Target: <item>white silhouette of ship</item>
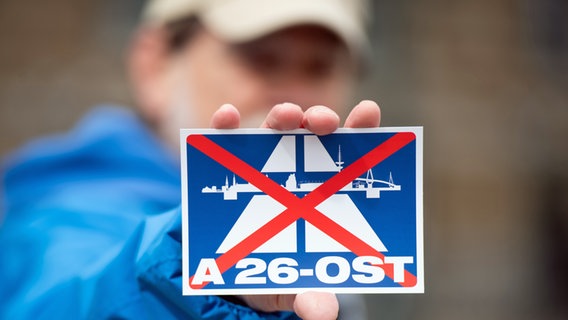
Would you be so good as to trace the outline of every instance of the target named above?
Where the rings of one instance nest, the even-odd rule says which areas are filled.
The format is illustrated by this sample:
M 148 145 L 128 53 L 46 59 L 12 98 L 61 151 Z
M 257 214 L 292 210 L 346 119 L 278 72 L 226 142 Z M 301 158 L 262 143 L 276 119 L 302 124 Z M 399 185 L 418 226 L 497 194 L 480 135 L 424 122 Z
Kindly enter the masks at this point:
M 357 178 L 352 182 L 341 188 L 342 193 L 332 195 L 315 208 L 348 231 L 380 252 L 388 251 L 350 197 L 345 191 L 361 191 L 366 192 L 366 198 L 379 198 L 381 191 L 401 191 L 401 186 L 393 183 L 391 173 L 388 181 L 374 179 L 371 169 L 364 178 Z M 221 254 L 225 253 L 286 209 L 286 207 L 269 196 L 264 194 L 254 195 L 215 253 Z M 298 183 L 296 179 L 296 135 L 283 136 L 275 148 L 261 171 L 265 173 L 290 173 L 283 187 L 291 192 L 311 192 L 324 182 L 308 182 Z M 342 170 L 344 163 L 341 159 L 341 146 L 339 146 L 338 161 L 333 160 L 317 136 L 313 135 L 298 136 L 304 139 L 304 172 L 338 172 Z M 311 224 L 305 221 L 305 252 L 349 252 L 347 248 Z M 252 252 L 259 253 L 273 253 L 298 252 L 297 236 L 297 223 L 294 222 Z M 219 188 L 215 186 L 202 188 L 202 193 L 223 193 L 225 200 L 236 200 L 239 193 L 263 193 L 258 188 L 249 183 L 237 183 L 234 175 L 230 185 L 227 177 L 223 186 Z M 384 187 L 375 187 L 374 183 L 382 184 Z

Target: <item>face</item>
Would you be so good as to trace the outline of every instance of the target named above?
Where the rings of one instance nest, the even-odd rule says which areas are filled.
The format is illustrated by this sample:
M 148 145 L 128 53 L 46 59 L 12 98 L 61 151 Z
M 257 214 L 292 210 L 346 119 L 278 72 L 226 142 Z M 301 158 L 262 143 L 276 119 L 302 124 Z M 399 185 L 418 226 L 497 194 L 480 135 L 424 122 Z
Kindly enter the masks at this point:
M 179 127 L 208 127 L 212 115 L 222 104 L 229 103 L 237 107 L 241 115 L 241 127 L 258 127 L 271 107 L 281 102 L 291 102 L 299 105 L 305 109 L 314 105 L 325 105 L 340 112 L 347 102 L 351 89 L 354 67 L 345 47 L 340 41 L 326 30 L 311 26 L 303 26 L 283 30 L 252 42 L 240 44 L 228 44 L 202 28 L 182 50 L 171 55 L 167 64 L 164 89 L 169 93 L 157 113 L 159 130 L 177 145 Z

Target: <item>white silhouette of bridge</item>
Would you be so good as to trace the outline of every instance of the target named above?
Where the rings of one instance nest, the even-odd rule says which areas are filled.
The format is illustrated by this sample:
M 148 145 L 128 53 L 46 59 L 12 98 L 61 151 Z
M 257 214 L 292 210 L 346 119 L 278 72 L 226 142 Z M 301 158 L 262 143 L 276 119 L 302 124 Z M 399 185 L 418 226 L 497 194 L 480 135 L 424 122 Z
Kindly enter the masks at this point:
M 292 192 L 310 192 L 320 186 L 323 182 L 302 182 L 298 183 L 296 179 L 296 163 L 295 136 L 283 136 L 261 171 L 267 174 L 271 172 L 290 172 L 287 181 L 281 186 Z M 344 163 L 341 158 L 341 145 L 339 145 L 338 157 L 338 161 L 333 161 L 317 137 L 315 136 L 305 135 L 304 141 L 305 150 L 310 150 L 310 152 L 305 152 L 304 167 L 306 172 L 338 172 L 342 170 Z M 371 168 L 364 177 L 357 178 L 352 182 L 343 187 L 340 191 L 345 192 L 351 191 L 360 192 L 365 192 L 367 198 L 380 198 L 380 193 L 384 191 L 401 191 L 401 186 L 394 183 L 391 171 L 388 181 L 375 179 Z M 238 193 L 261 193 L 263 192 L 250 183 L 237 183 L 234 174 L 230 185 L 228 175 L 225 180 L 225 184 L 219 187 L 215 186 L 207 187 L 202 188 L 202 193 L 224 193 L 224 200 L 236 200 L 238 197 Z M 374 184 L 380 184 L 376 187 Z

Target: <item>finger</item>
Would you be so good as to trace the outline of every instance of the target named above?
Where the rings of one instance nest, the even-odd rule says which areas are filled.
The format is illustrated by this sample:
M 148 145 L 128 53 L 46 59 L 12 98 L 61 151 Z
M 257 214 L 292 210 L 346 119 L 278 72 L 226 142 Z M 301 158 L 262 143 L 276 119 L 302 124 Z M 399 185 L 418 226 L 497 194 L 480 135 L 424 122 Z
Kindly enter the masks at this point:
M 337 319 L 339 310 L 339 304 L 335 294 L 323 292 L 312 292 L 308 291 L 297 295 L 294 304 L 294 312 L 301 318 L 305 320 L 333 320 Z
M 253 309 L 265 312 L 284 311 L 293 311 L 296 295 L 286 294 L 288 295 L 244 295 L 240 297 L 247 305 Z
M 380 124 L 381 116 L 381 112 L 380 108 L 376 102 L 369 100 L 364 100 L 354 107 L 348 116 L 345 122 L 345 128 L 365 128 L 378 127 Z
M 275 106 L 271 109 L 266 118 L 261 126 L 263 128 L 270 128 L 278 130 L 290 130 L 300 128 L 302 121 L 303 117 L 303 113 L 302 109 L 298 105 L 290 103 L 283 103 Z
M 340 119 L 339 115 L 329 108 L 324 106 L 313 106 L 308 109 L 304 114 L 302 122 L 303 127 L 309 130 L 318 135 L 325 135 L 331 133 L 337 129 L 339 125 Z
M 234 129 L 239 127 L 240 123 L 240 116 L 239 112 L 236 107 L 230 104 L 224 104 L 214 113 L 212 117 L 210 127 L 217 129 Z

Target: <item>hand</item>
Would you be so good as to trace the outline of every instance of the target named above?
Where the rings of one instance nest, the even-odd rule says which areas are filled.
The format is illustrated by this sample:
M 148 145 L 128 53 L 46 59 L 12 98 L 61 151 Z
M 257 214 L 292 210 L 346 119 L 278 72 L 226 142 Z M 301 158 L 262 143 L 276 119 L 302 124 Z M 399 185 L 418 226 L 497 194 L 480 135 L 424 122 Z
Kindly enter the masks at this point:
M 297 295 L 248 295 L 240 297 L 247 305 L 254 309 L 267 312 L 286 310 L 294 311 L 301 318 L 307 320 L 330 320 L 338 318 L 339 306 L 337 298 L 334 294 L 323 292 L 305 292 Z M 339 127 L 340 119 L 336 112 L 325 106 L 313 106 L 304 111 L 297 105 L 290 103 L 283 103 L 273 107 L 260 127 L 281 130 L 291 130 L 303 127 L 318 135 L 330 134 Z M 375 102 L 366 100 L 361 102 L 352 109 L 345 122 L 344 126 L 350 128 L 378 127 L 380 123 L 380 108 Z M 226 104 L 220 107 L 212 117 L 211 126 L 218 129 L 229 129 L 238 128 L 240 124 L 240 116 L 238 111 L 234 106 Z

